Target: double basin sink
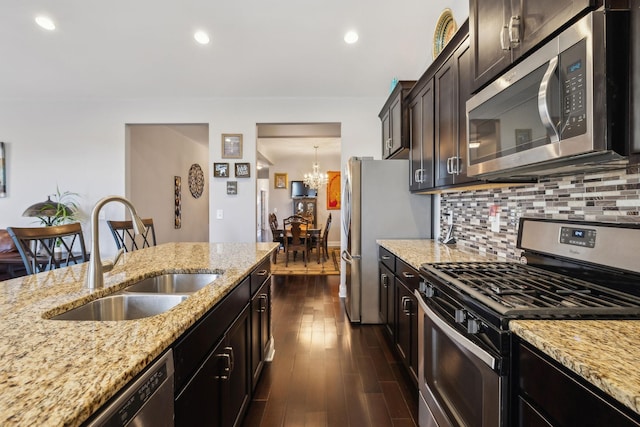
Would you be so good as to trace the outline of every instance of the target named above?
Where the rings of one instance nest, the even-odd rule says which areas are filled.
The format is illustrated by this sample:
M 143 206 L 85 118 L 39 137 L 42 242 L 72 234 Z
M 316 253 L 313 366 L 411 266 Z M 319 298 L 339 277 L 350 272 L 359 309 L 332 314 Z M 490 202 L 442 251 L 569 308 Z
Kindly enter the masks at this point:
M 58 315 L 50 318 L 54 320 L 99 321 L 116 321 L 140 319 L 164 313 L 186 299 L 193 293 L 214 282 L 221 274 L 209 274 L 197 273 L 193 274 L 177 273 L 172 273 L 144 279 L 129 286 L 118 293 L 100 298 Z

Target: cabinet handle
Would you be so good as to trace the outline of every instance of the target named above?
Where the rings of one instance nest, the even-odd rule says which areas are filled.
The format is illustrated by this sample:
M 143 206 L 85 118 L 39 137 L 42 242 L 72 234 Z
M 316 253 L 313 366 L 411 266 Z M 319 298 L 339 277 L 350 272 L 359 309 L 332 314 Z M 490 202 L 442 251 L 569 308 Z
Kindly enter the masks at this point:
M 502 50 L 507 51 L 511 49 L 510 43 L 509 40 L 509 29 L 506 25 L 502 27 L 500 34 L 500 40 L 501 48 Z
M 391 257 L 387 255 L 382 255 L 381 258 L 383 260 L 389 260 Z
M 418 178 L 417 182 L 422 183 L 424 183 L 424 175 L 425 169 L 422 168 L 418 170 L 419 174 L 419 180 Z
M 232 347 L 228 346 L 230 347 L 225 347 L 225 350 L 228 351 L 230 364 L 229 369 L 229 376 L 230 376 L 234 369 L 234 352 L 233 347 Z
M 213 377 L 214 379 L 227 380 L 229 379 L 231 365 L 230 360 L 230 356 L 229 354 L 225 352 L 226 353 L 221 353 L 216 355 L 216 357 L 225 359 L 225 361 L 224 374 L 220 375 L 216 375 Z M 226 350 L 228 347 L 224 349 Z
M 453 157 L 449 157 L 451 158 L 447 158 L 446 165 L 447 174 L 452 174 L 452 161 Z
M 258 313 L 262 313 L 266 312 L 267 308 L 266 301 L 267 303 L 268 298 L 266 294 L 262 294 L 258 296 L 258 298 L 260 301 L 260 305 L 258 309 L 256 310 Z
M 520 41 L 520 29 L 521 19 L 519 15 L 511 16 L 509 26 L 509 38 L 511 48 L 519 46 Z
M 381 276 L 381 281 L 382 285 L 386 288 L 388 287 L 388 276 L 384 273 L 382 273 Z
M 404 271 L 403 273 L 402 271 L 403 276 L 406 278 L 414 278 L 415 276 L 415 275 L 409 272 Z
M 386 147 L 387 149 L 391 149 L 393 146 L 393 142 L 392 138 L 388 138 L 386 141 Z
M 411 298 L 406 296 L 404 297 L 402 297 L 402 309 L 405 315 L 407 316 L 411 316 Z
M 265 269 L 263 270 L 261 270 L 257 272 L 256 273 L 257 276 L 265 276 L 267 274 L 267 270 Z

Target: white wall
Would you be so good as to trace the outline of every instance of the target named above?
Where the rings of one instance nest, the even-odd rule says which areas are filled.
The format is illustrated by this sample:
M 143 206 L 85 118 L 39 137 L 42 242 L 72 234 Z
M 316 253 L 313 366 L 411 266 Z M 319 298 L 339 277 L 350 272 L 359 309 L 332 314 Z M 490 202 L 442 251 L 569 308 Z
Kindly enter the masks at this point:
M 256 208 L 256 180 L 255 175 L 256 123 L 299 122 L 340 122 L 342 126 L 342 167 L 351 155 L 380 157 L 381 148 L 380 123 L 377 115 L 386 98 L 386 92 L 380 98 L 308 99 L 194 99 L 179 98 L 165 99 L 0 99 L 0 140 L 6 142 L 8 197 L 0 199 L 0 227 L 32 224 L 32 219 L 20 217 L 25 208 L 55 192 L 56 184 L 63 191 L 80 193 L 82 208 L 88 213 L 98 199 L 110 194 L 125 195 L 125 144 L 127 123 L 209 123 L 209 165 L 204 169 L 210 182 L 209 195 L 209 241 L 255 242 Z M 221 133 L 243 133 L 243 161 L 252 163 L 252 178 L 238 180 L 238 197 L 226 196 L 226 179 L 212 179 L 212 162 L 222 161 L 220 143 Z M 101 220 L 100 236 L 102 252 L 109 253 L 115 248 L 105 223 Z M 103 209 L 106 218 L 123 218 L 124 208 L 112 202 Z M 223 220 L 215 219 L 216 209 L 223 209 Z M 85 222 L 85 234 L 89 243 L 91 239 Z
M 209 179 L 206 175 L 203 193 L 199 198 L 193 197 L 189 189 L 189 172 L 191 165 L 198 164 L 205 174 L 208 170 L 208 161 L 209 153 L 208 144 L 195 141 L 174 130 L 171 126 L 159 125 L 129 125 L 129 143 L 126 151 L 129 164 L 126 169 L 128 188 L 126 194 L 142 217 L 153 217 L 157 243 L 208 241 L 209 235 Z M 175 228 L 174 176 L 181 176 L 181 228 Z

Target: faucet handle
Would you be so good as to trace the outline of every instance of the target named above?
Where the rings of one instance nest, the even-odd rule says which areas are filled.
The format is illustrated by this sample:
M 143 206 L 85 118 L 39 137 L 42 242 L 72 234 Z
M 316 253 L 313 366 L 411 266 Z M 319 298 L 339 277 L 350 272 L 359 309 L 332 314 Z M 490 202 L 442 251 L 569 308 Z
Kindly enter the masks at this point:
M 102 262 L 102 266 L 103 272 L 107 272 L 112 270 L 118 262 L 120 258 L 123 254 L 124 252 L 124 248 L 121 248 L 116 255 L 113 260 L 107 261 L 103 263 Z

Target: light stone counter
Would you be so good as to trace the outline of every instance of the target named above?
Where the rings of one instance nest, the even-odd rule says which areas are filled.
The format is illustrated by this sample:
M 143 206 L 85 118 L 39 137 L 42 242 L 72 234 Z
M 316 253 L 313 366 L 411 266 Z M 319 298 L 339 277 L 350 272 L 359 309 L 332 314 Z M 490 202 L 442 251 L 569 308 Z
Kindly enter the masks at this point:
M 454 245 L 444 245 L 432 239 L 399 239 L 397 240 L 377 240 L 377 243 L 413 267 L 418 270 L 423 263 L 458 262 L 506 261 L 506 259 L 471 251 L 468 249 L 461 249 Z
M 513 332 L 546 354 L 634 411 L 640 414 L 640 372 L 639 368 L 640 354 L 640 320 L 623 321 L 587 320 L 562 321 L 558 320 L 513 320 L 509 325 Z
M 91 293 L 84 286 L 86 263 L 36 275 L 0 282 L 0 426 L 76 426 L 84 421 L 155 358 L 171 345 L 176 339 L 230 291 L 276 248 L 276 243 L 170 243 L 125 254 L 113 271 L 105 274 L 105 288 Z M 42 317 L 57 314 L 107 294 L 115 292 L 140 279 L 168 272 L 225 272 L 218 280 L 194 294 L 166 313 L 140 320 L 95 322 L 50 320 Z

